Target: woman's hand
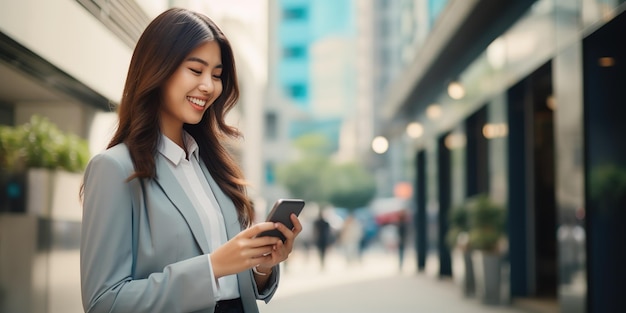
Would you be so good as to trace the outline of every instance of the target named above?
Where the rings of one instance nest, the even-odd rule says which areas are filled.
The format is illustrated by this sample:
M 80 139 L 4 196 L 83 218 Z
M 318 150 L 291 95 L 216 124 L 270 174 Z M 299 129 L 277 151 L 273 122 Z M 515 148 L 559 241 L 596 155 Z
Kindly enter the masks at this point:
M 294 246 L 294 242 L 296 238 L 302 231 L 302 225 L 296 215 L 292 213 L 290 218 L 294 226 L 293 229 L 289 229 L 281 223 L 275 223 L 276 227 L 286 238 L 285 243 L 280 240 L 273 246 L 270 256 L 270 259 L 264 259 L 256 265 L 258 270 L 262 272 L 267 272 L 275 265 L 287 259 L 289 255 L 292 251 Z M 264 239 L 268 237 L 260 237 Z
M 302 230 L 302 225 L 294 213 L 290 217 L 294 226 L 291 230 L 281 223 L 263 222 L 255 225 L 241 232 L 226 243 L 214 251 L 210 256 L 214 272 L 216 278 L 233 274 L 258 266 L 259 269 L 264 272 L 269 271 L 271 267 L 287 259 L 293 248 L 295 239 Z M 283 243 L 279 238 L 268 236 L 257 237 L 261 232 L 278 229 L 287 238 Z
M 280 240 L 279 238 L 266 236 L 262 237 L 257 237 L 258 234 L 264 231 L 272 230 L 277 228 L 277 223 L 265 222 L 255 225 L 241 232 L 223 245 L 211 253 L 210 257 L 215 277 L 217 278 L 241 272 L 262 263 L 271 262 L 273 253 Z

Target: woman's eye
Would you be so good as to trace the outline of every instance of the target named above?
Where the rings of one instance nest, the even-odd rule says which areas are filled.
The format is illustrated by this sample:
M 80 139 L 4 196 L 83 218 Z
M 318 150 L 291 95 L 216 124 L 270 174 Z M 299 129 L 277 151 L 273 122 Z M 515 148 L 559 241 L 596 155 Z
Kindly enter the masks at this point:
M 191 68 L 188 69 L 193 72 L 195 74 L 200 74 L 203 72 L 200 70 L 198 70 Z
M 220 75 L 213 75 L 213 77 L 217 79 L 221 79 L 223 77 Z

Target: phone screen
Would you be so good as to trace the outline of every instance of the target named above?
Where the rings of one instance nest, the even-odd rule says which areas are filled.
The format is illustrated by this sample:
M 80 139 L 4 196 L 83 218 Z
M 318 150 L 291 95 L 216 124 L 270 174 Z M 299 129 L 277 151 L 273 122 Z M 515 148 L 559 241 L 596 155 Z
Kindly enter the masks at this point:
M 304 200 L 298 199 L 278 199 L 275 203 L 266 220 L 270 222 L 278 222 L 284 224 L 287 228 L 292 229 L 293 227 L 290 217 L 293 212 L 297 217 L 302 210 L 305 204 Z M 271 236 L 278 237 L 284 242 L 286 238 L 284 236 L 279 230 L 276 229 L 260 233 L 258 236 Z

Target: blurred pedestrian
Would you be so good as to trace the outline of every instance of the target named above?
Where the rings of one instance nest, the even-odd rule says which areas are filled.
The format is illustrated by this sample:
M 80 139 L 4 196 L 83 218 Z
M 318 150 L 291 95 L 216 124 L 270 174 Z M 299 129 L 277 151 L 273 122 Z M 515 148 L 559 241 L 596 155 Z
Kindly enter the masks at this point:
M 346 259 L 348 263 L 352 263 L 356 261 L 360 261 L 360 246 L 361 240 L 363 236 L 363 229 L 362 225 L 352 212 L 346 218 L 342 226 L 340 234 L 340 242 L 344 249 Z
M 403 262 L 405 254 L 406 242 L 408 234 L 407 235 L 408 229 L 408 222 L 409 220 L 407 211 L 402 211 L 399 215 L 398 220 L 396 225 L 398 234 L 398 245 L 397 247 L 399 264 L 399 270 L 402 271 L 403 266 Z
M 314 222 L 314 240 L 315 244 L 318 254 L 320 262 L 320 266 L 322 270 L 324 269 L 326 252 L 329 244 L 330 238 L 330 225 L 328 221 L 324 217 L 322 208 L 320 209 L 317 217 Z
M 296 236 L 301 232 L 301 224 L 293 214 L 294 229 L 288 229 L 282 224 L 265 222 L 253 225 L 254 213 L 252 204 L 246 193 L 243 175 L 224 145 L 225 137 L 238 137 L 239 131 L 225 123 L 225 115 L 236 103 L 239 95 L 233 54 L 228 39 L 208 16 L 182 9 L 169 9 L 154 19 L 147 27 L 136 44 L 119 108 L 118 128 L 106 151 L 94 157 L 89 163 L 81 190 L 83 198 L 83 216 L 81 250 L 81 282 L 83 305 L 87 312 L 258 312 L 256 299 L 269 301 L 276 290 L 279 277 L 279 264 L 291 253 Z M 271 229 L 278 229 L 287 238 L 284 243 L 279 238 L 256 235 Z
M 581 274 L 584 267 L 585 247 L 585 231 L 583 227 L 579 225 L 577 220 L 570 216 L 566 216 L 563 221 L 563 223 L 557 229 L 557 237 L 560 247 L 559 261 L 560 281 L 564 284 L 572 284 L 577 275 Z

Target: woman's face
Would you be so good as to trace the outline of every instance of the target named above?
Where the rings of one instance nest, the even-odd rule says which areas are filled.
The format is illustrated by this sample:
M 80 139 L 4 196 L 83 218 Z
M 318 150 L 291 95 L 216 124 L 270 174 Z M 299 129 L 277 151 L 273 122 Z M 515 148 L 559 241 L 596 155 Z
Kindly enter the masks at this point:
M 165 134 L 177 134 L 182 128 L 183 124 L 196 124 L 200 122 L 204 113 L 211 104 L 218 98 L 222 91 L 222 82 L 221 77 L 223 69 L 219 44 L 214 40 L 203 44 L 192 50 L 166 82 L 163 88 L 163 104 L 160 109 L 161 131 Z

